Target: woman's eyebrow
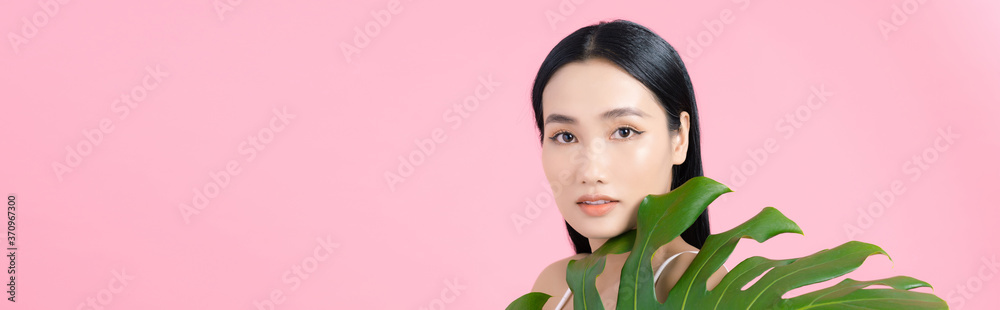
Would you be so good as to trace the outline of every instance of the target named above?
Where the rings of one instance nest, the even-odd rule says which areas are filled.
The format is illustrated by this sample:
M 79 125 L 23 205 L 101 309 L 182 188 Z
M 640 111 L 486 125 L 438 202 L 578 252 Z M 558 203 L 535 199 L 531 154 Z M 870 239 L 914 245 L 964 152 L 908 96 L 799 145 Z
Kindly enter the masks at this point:
M 565 115 L 559 114 L 550 114 L 546 119 L 544 123 L 544 124 L 553 123 L 551 122 L 560 123 L 571 124 L 575 124 L 576 120 L 571 117 Z
M 642 117 L 648 116 L 647 114 L 633 107 L 624 107 L 610 110 L 602 114 L 602 119 L 612 119 L 620 117 L 632 115 Z M 546 119 L 543 125 L 546 125 L 550 123 L 556 123 L 575 124 L 576 120 L 570 116 L 559 114 L 550 114 Z
M 605 119 L 612 119 L 625 116 L 632 115 L 641 117 L 645 117 L 649 115 L 635 108 L 631 107 L 624 107 L 620 108 L 613 109 L 603 113 L 602 118 Z

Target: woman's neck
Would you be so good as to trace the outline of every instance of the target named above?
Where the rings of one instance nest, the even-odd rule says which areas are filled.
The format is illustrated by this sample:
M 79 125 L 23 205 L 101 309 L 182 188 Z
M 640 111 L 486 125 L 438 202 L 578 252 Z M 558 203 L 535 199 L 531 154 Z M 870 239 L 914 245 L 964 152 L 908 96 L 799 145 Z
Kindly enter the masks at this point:
M 698 249 L 685 242 L 682 237 L 678 236 L 657 250 L 657 251 L 654 255 L 653 261 L 655 262 L 659 259 L 664 259 L 663 255 L 670 253 L 676 253 L 684 251 L 690 251 L 692 250 L 697 251 Z M 610 239 L 594 238 L 588 238 L 591 249 L 592 254 Z M 612 255 L 614 258 L 609 257 L 609 259 L 620 259 L 624 260 L 629 255 Z
M 592 253 L 596 251 L 598 249 L 605 243 L 610 239 L 588 238 L 591 250 Z

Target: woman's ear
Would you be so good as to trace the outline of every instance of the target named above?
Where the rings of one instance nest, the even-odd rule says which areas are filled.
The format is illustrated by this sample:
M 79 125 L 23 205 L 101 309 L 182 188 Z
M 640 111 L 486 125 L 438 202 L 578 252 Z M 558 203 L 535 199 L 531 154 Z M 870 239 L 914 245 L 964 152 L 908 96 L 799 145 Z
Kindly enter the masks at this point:
M 686 159 L 689 142 L 690 120 L 690 115 L 686 112 L 682 111 L 679 116 L 679 120 L 680 124 L 675 134 L 671 138 L 673 157 L 673 165 L 681 165 Z

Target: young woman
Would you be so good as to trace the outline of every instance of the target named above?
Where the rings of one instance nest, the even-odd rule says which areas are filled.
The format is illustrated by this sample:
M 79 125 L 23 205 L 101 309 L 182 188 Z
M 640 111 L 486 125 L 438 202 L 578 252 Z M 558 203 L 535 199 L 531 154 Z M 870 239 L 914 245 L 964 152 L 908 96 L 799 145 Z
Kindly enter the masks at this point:
M 691 82 L 679 55 L 666 41 L 645 27 L 629 21 L 617 20 L 584 27 L 575 31 L 557 44 L 542 63 L 533 85 L 532 102 L 537 126 L 540 132 L 543 166 L 577 254 L 555 262 L 543 270 L 536 281 L 533 290 L 555 296 L 545 305 L 545 309 L 572 309 L 572 294 L 565 283 L 568 260 L 584 258 L 611 238 L 636 227 L 638 206 L 646 195 L 666 193 L 693 177 L 703 175 L 700 151 L 698 116 Z M 656 251 L 652 259 L 657 299 L 662 302 L 691 262 L 709 234 L 709 224 L 707 211 L 682 235 Z M 595 283 L 607 309 L 615 309 L 621 270 L 627 254 L 608 256 L 605 270 Z M 709 288 L 713 288 L 726 273 L 722 269 L 709 279 Z

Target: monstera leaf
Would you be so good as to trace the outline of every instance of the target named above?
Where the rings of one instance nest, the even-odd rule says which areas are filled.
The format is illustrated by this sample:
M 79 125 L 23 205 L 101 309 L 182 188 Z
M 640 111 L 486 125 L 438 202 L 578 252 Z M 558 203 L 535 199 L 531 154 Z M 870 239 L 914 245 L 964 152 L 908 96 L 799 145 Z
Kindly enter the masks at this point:
M 844 280 L 833 286 L 787 299 L 780 297 L 793 289 L 839 277 L 856 269 L 871 255 L 887 253 L 875 245 L 853 241 L 800 258 L 774 260 L 757 256 L 746 259 L 733 268 L 712 291 L 707 289 L 707 281 L 730 256 L 739 240 L 749 237 L 761 243 L 781 233 L 802 233 L 799 227 L 776 209 L 768 207 L 746 222 L 726 232 L 709 236 L 698 254 L 662 304 L 655 299 L 653 273 L 650 261 L 655 250 L 677 237 L 693 223 L 712 201 L 731 189 L 707 177 L 695 177 L 667 194 L 647 196 L 639 207 L 637 229 L 611 239 L 591 255 L 578 261 L 571 261 L 567 267 L 567 283 L 574 295 L 574 309 L 604 309 L 595 285 L 596 277 L 603 272 L 607 255 L 630 252 L 622 271 L 617 302 L 618 309 L 833 309 L 849 308 L 870 309 L 946 309 L 946 303 L 935 295 L 910 290 L 920 287 L 931 287 L 925 282 L 905 276 L 869 281 Z M 507 309 L 541 309 L 551 295 L 534 292 L 525 295 L 511 303 Z M 757 281 L 744 290 L 749 283 L 759 277 Z M 867 288 L 875 285 L 889 288 Z
M 574 299 L 574 309 L 603 309 L 602 303 L 596 288 L 596 278 L 604 269 L 607 255 L 612 254 L 622 254 L 630 251 L 636 240 L 636 230 L 631 230 L 621 235 L 610 239 L 596 251 L 579 261 L 575 260 L 569 261 L 567 268 L 567 283 L 570 288 L 576 295 L 578 291 L 580 297 Z
M 834 286 L 788 299 L 780 297 L 793 289 L 839 277 L 856 269 L 871 255 L 886 254 L 880 247 L 871 244 L 853 241 L 800 258 L 779 260 L 773 260 L 757 256 L 746 259 L 731 270 L 712 291 L 708 291 L 706 285 L 709 276 L 715 272 L 729 256 L 741 238 L 753 238 L 760 243 L 780 233 L 791 232 L 801 233 L 796 225 L 775 209 L 768 207 L 750 220 L 726 232 L 710 236 L 701 250 L 671 292 L 661 309 L 728 309 L 736 306 L 746 309 L 841 309 L 848 308 L 871 309 L 942 309 L 948 306 L 935 295 L 909 290 L 918 287 L 931 287 L 927 283 L 908 277 L 899 277 L 863 282 L 847 279 Z M 892 289 L 864 289 L 871 285 L 885 285 Z M 746 289 L 741 289 L 758 276 L 762 277 Z
M 647 196 L 640 205 L 637 226 L 637 239 L 622 269 L 618 297 L 618 309 L 654 309 L 660 306 L 654 295 L 654 273 L 651 266 L 651 259 L 656 250 L 677 237 L 695 222 L 711 202 L 721 195 L 731 191 L 729 188 L 709 178 L 700 177 L 694 178 L 667 194 Z

